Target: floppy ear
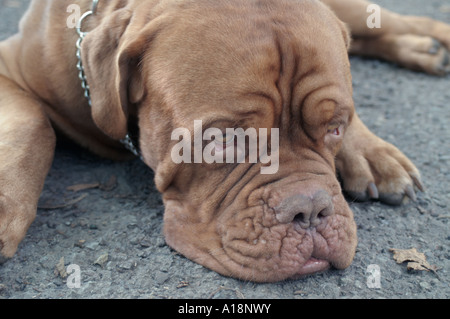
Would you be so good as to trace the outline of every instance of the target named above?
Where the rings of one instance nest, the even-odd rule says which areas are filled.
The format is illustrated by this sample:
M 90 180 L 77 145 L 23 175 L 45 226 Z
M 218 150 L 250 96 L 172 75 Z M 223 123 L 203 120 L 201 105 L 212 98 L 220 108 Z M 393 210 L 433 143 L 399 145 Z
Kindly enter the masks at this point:
M 82 44 L 82 53 L 83 63 L 92 101 L 92 117 L 97 126 L 106 134 L 112 138 L 118 140 L 123 139 L 129 130 L 127 126 L 129 107 L 131 103 L 136 103 L 144 96 L 144 89 L 142 85 L 142 79 L 138 65 L 146 43 L 145 37 L 141 36 L 142 30 L 131 25 L 132 12 L 125 9 L 121 9 L 116 12 L 111 13 L 101 24 L 87 35 Z M 129 87 L 133 86 L 132 91 Z
M 346 44 L 347 50 L 349 50 L 351 45 L 352 40 L 351 35 L 351 30 L 348 25 L 341 21 L 340 22 L 341 26 L 344 39 L 344 40 Z

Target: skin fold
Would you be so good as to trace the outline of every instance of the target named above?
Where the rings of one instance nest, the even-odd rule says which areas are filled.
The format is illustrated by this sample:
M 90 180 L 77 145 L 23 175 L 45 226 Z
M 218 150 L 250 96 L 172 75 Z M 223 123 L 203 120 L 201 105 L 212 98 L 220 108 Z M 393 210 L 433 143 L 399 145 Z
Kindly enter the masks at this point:
M 83 28 L 88 33 L 82 43 L 82 59 L 92 102 L 89 107 L 78 77 L 76 50 L 77 33 L 66 25 L 70 0 L 34 0 L 21 22 L 18 34 L 0 43 L 0 254 L 3 259 L 12 257 L 35 217 L 37 203 L 53 157 L 56 131 L 69 137 L 98 155 L 120 160 L 131 157 L 119 142 L 130 130 L 139 132 L 139 148 L 144 161 L 155 173 L 155 183 L 165 202 L 164 233 L 168 245 L 192 260 L 224 275 L 257 282 L 273 282 L 306 275 L 332 268 L 344 269 L 352 263 L 357 243 L 356 225 L 343 193 L 359 200 L 375 199 L 398 206 L 406 197 L 415 199 L 415 188 L 423 190 L 418 170 L 401 151 L 376 136 L 366 128 L 355 112 L 348 52 L 382 58 L 410 68 L 438 75 L 448 72 L 449 25 L 425 18 L 402 16 L 382 10 L 384 26 L 376 31 L 365 27 L 367 2 L 360 0 L 319 1 L 307 0 L 184 0 L 120 0 L 100 1 L 96 13 L 84 21 Z M 261 161 L 237 163 L 175 163 L 170 154 L 178 142 L 170 138 L 175 129 L 186 128 L 193 135 L 195 121 L 202 121 L 204 129 L 217 128 L 223 132 L 228 128 L 266 130 L 279 129 L 278 148 L 266 144 L 268 151 L 277 152 L 278 168 L 273 174 L 261 174 L 261 169 L 270 165 Z M 80 2 L 81 12 L 89 11 L 93 2 L 85 0 Z M 216 145 L 216 153 L 236 144 Z

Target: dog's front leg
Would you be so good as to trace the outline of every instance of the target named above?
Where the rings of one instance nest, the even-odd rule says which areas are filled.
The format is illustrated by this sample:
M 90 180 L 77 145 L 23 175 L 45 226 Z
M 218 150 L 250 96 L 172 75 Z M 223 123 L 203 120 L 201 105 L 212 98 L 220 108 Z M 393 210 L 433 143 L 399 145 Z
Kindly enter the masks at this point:
M 344 137 L 344 141 L 341 149 L 336 158 L 336 166 L 343 182 L 343 187 L 347 194 L 354 199 L 361 201 L 372 199 L 377 199 L 388 204 L 395 205 L 401 204 L 405 196 L 415 200 L 416 196 L 414 188 L 415 186 L 421 190 L 423 190 L 419 171 L 411 161 L 399 150 L 396 147 L 373 134 L 363 123 L 356 114 Z
M 365 0 L 321 0 L 330 6 L 337 16 L 349 26 L 353 39 L 350 50 L 350 54 L 379 58 L 396 63 L 404 67 L 437 75 L 444 75 L 450 72 L 450 25 L 427 17 L 407 16 L 398 14 L 380 7 L 371 7 L 371 3 Z
M 43 103 L 24 91 L 14 82 L 0 74 L 0 262 L 12 257 L 15 253 L 19 244 L 25 236 L 26 232 L 36 215 L 37 205 L 45 180 L 53 159 L 55 144 L 55 134 L 43 109 Z

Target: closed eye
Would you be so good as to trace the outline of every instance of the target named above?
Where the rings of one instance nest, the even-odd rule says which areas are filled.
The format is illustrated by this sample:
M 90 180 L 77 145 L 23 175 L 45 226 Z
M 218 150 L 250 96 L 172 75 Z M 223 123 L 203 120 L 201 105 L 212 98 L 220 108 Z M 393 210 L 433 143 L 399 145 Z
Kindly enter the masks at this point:
M 329 134 L 335 136 L 341 136 L 341 135 L 343 131 L 344 126 L 341 124 L 332 124 L 334 125 L 329 125 L 327 129 L 327 134 Z
M 223 135 L 216 138 L 215 141 L 218 144 L 229 145 L 233 143 L 236 137 L 234 133 L 225 133 L 227 134 L 223 134 Z

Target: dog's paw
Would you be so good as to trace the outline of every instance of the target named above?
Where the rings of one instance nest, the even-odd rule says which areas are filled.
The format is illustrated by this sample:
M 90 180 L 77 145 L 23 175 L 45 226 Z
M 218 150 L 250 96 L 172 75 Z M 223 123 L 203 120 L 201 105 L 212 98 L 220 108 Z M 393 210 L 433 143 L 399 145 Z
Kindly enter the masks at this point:
M 415 53 L 417 56 L 417 64 L 419 69 L 426 72 L 430 74 L 443 76 L 450 73 L 450 53 L 447 47 L 442 44 L 441 42 L 434 38 L 428 37 L 417 37 L 417 41 L 422 44 L 417 49 Z
M 1 251 L 0 254 L 0 265 L 4 264 L 9 258 L 6 257 L 1 254 Z M 0 252 L 2 248 L 2 243 L 0 241 Z
M 415 54 L 417 57 L 417 66 L 420 71 L 424 71 L 430 74 L 442 76 L 450 73 L 450 53 L 447 47 L 442 44 L 441 42 L 434 38 L 428 37 L 417 37 L 418 47 L 414 53 L 414 51 L 410 54 Z
M 371 38 L 355 39 L 352 43 L 351 53 L 356 54 L 377 57 L 393 62 L 401 66 L 409 69 L 423 72 L 434 75 L 443 76 L 450 73 L 450 47 L 439 39 L 435 37 L 429 36 L 410 34 L 387 34 L 387 35 L 375 38 Z
M 445 75 L 450 73 L 450 25 L 427 17 L 402 16 L 402 19 L 409 30 L 405 32 L 397 32 L 389 33 L 382 37 L 379 44 L 385 44 L 386 50 L 387 58 L 404 66 L 413 69 L 435 75 Z
M 421 42 L 423 43 L 425 50 L 429 55 L 429 60 L 434 69 L 428 71 L 428 73 L 442 75 L 450 73 L 450 25 L 446 23 L 426 17 L 415 17 L 411 16 L 409 17 L 405 17 L 406 22 L 413 27 L 414 38 L 410 38 L 416 43 Z
M 425 72 L 433 75 L 437 75 L 441 76 L 450 73 L 450 53 L 447 47 L 437 39 L 430 36 L 424 36 L 408 34 L 406 35 L 394 35 L 395 39 L 392 44 L 394 48 L 395 55 L 394 59 L 400 64 L 411 69 Z
M 343 151 L 336 162 L 338 171 L 342 180 L 344 191 L 350 199 L 358 201 L 366 201 L 374 199 L 390 205 L 401 205 L 406 198 L 416 201 L 416 193 L 415 188 L 424 191 L 419 172 L 413 163 L 400 151 L 394 146 L 374 136 L 373 138 L 365 140 L 365 146 L 359 145 L 352 148 L 352 151 Z
M 36 214 L 31 211 L 27 211 L 26 206 L 17 203 L 8 197 L 0 194 L 0 264 L 1 264 L 13 257 L 17 250 L 18 246 L 25 236 L 27 230 Z

